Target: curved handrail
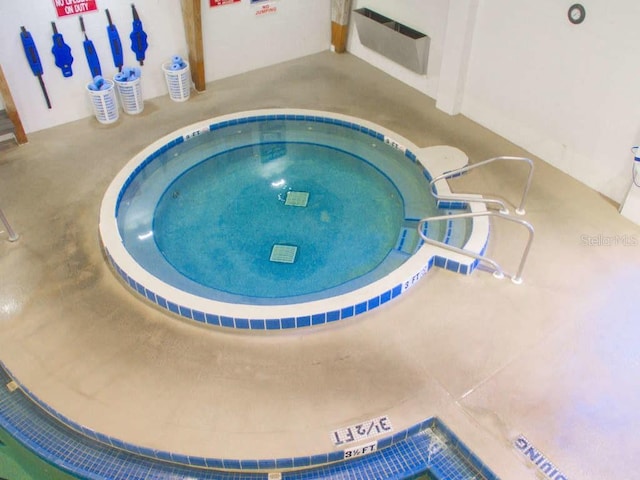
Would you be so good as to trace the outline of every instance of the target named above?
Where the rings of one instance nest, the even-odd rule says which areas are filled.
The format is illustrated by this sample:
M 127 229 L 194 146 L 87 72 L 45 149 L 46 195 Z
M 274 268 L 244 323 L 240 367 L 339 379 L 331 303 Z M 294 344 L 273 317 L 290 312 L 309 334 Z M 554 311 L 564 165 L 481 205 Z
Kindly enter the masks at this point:
M 453 177 L 467 172 L 471 170 L 500 160 L 526 162 L 529 166 L 529 172 L 526 183 L 519 206 L 514 211 L 519 215 L 525 215 L 524 205 L 531 185 L 534 166 L 532 160 L 526 157 L 504 156 L 499 156 L 488 159 L 481 162 L 470 165 L 457 169 L 449 171 L 432 179 L 430 183 L 431 192 L 437 200 L 477 201 L 487 204 L 496 204 L 500 206 L 500 212 L 506 215 L 509 211 L 503 200 L 492 198 L 485 198 L 478 200 L 477 197 L 469 197 L 462 194 L 440 195 L 436 192 L 434 187 L 435 183 L 441 180 Z
M 417 226 L 419 235 L 425 243 L 440 247 L 456 253 L 471 257 L 488 264 L 495 269 L 493 275 L 500 279 L 506 275 L 516 284 L 522 283 L 522 279 L 521 275 L 533 241 L 534 235 L 534 230 L 532 225 L 528 222 L 516 217 L 499 212 L 490 210 L 478 212 L 467 212 L 455 214 L 429 217 L 424 218 L 419 221 Z M 478 217 L 481 216 L 493 216 L 513 222 L 523 226 L 528 230 L 529 236 L 526 245 L 522 254 L 518 269 L 515 275 L 506 274 L 503 268 L 496 262 L 488 257 L 429 238 L 423 232 L 423 226 L 428 222 L 436 220 L 450 220 L 458 218 L 465 218 Z

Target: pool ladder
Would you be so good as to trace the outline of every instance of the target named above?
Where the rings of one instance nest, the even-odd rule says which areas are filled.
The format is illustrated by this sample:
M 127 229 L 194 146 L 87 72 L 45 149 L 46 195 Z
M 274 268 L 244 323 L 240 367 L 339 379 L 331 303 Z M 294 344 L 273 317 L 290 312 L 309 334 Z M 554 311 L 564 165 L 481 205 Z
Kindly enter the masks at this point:
M 500 278 L 508 277 L 516 284 L 522 283 L 522 274 L 534 237 L 534 230 L 532 225 L 526 221 L 510 214 L 507 205 L 502 199 L 494 198 L 484 198 L 476 195 L 462 194 L 452 194 L 448 195 L 438 194 L 435 186 L 437 182 L 464 174 L 471 170 L 482 167 L 497 161 L 520 162 L 526 163 L 529 168 L 527 179 L 519 204 L 514 211 L 519 217 L 525 214 L 525 203 L 531 185 L 534 166 L 532 160 L 524 157 L 504 156 L 499 156 L 471 165 L 449 171 L 432 179 L 430 183 L 431 192 L 438 202 L 443 201 L 472 202 L 483 203 L 487 206 L 492 205 L 499 207 L 499 211 L 489 210 L 427 217 L 420 220 L 418 224 L 418 233 L 425 243 L 476 259 L 491 268 L 495 277 Z M 424 227 L 427 222 L 478 217 L 483 216 L 496 217 L 520 225 L 528 231 L 528 239 L 521 255 L 519 264 L 515 274 L 509 274 L 495 261 L 484 255 L 450 245 L 446 243 L 428 238 L 424 232 Z

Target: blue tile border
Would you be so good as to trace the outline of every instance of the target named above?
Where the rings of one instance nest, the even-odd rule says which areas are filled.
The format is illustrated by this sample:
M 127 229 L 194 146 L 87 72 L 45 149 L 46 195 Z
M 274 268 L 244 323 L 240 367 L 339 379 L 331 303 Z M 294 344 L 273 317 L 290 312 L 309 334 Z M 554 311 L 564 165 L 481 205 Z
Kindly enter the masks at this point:
M 307 315 L 295 318 L 277 318 L 266 320 L 259 318 L 235 318 L 219 315 L 219 312 L 205 312 L 169 301 L 136 281 L 111 256 L 104 246 L 111 265 L 130 288 L 151 302 L 176 315 L 202 323 L 222 327 L 243 330 L 277 331 L 315 326 L 346 319 L 362 314 L 378 307 L 399 296 L 434 265 L 458 273 L 468 275 L 478 266 L 478 260 L 466 266 L 441 255 L 435 257 L 409 280 L 366 301 L 360 301 L 356 304 L 324 312 L 311 312 Z M 202 131 L 215 131 L 229 126 L 273 120 L 315 122 L 339 126 L 360 132 L 382 141 L 403 152 L 405 157 L 411 162 L 420 166 L 423 176 L 430 182 L 432 176 L 420 162 L 414 152 L 398 144 L 391 138 L 373 129 L 354 122 L 320 115 L 308 115 L 284 113 L 277 113 L 234 118 L 204 125 L 198 130 L 173 139 L 158 148 L 147 156 L 129 175 L 121 188 L 116 201 L 114 215 L 116 215 L 125 191 L 138 174 L 155 159 L 175 146 L 195 137 Z M 468 208 L 467 202 L 438 200 L 437 204 L 439 208 L 453 210 Z M 451 222 L 447 222 L 447 231 L 444 243 L 448 242 L 451 235 Z M 402 237 L 396 249 L 401 250 L 405 241 Z
M 281 473 L 284 480 L 298 480 L 358 478 L 376 480 L 383 478 L 408 479 L 419 473 L 428 471 L 439 480 L 475 478 L 485 480 L 499 480 L 497 476 L 445 425 L 437 417 L 427 419 L 405 430 L 376 441 L 377 452 L 345 461 L 343 450 L 300 457 L 269 459 L 225 459 L 194 457 L 135 446 L 106 436 L 81 426 L 62 416 L 32 395 L 25 387 L 21 386 L 12 392 L 5 388 L 0 388 L 0 426 L 18 441 L 41 458 L 67 473 L 91 480 L 141 480 L 151 478 L 162 480 L 234 479 L 239 480 L 268 479 L 268 471 L 289 470 Z M 14 379 L 0 361 L 0 383 L 3 387 Z

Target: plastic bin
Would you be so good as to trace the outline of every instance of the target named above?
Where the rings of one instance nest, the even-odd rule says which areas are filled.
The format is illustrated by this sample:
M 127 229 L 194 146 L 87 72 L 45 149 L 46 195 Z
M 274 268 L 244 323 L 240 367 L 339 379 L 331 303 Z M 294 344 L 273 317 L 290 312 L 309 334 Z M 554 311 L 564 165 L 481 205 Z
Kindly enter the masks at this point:
M 89 84 L 87 84 L 86 88 L 91 100 L 95 115 L 99 122 L 105 124 L 109 124 L 118 120 L 119 116 L 119 110 L 113 81 L 105 79 L 104 81 L 108 86 L 108 88 L 101 90 L 93 90 L 89 89 Z
M 170 68 L 173 62 L 165 62 L 162 66 L 170 97 L 173 101 L 180 102 L 188 100 L 190 96 L 191 86 L 192 82 L 189 65 L 187 62 L 185 67 L 179 70 L 173 70 Z
M 120 102 L 125 113 L 132 115 L 138 114 L 142 112 L 144 108 L 144 104 L 141 87 L 141 78 L 137 78 L 131 81 L 120 81 L 113 79 L 120 98 Z

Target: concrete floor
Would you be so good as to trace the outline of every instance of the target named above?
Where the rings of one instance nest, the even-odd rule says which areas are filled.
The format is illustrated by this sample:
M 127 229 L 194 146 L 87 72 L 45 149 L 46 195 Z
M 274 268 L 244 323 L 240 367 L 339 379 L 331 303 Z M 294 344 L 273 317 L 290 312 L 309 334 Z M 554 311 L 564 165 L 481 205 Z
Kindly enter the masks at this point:
M 621 217 L 612 202 L 538 159 L 526 217 L 536 228 L 536 237 L 521 286 L 477 270 L 470 278 L 435 268 L 399 300 L 348 321 L 300 332 L 251 335 L 212 329 L 175 318 L 141 301 L 124 286 L 105 263 L 96 226 L 102 194 L 115 174 L 134 154 L 161 136 L 190 123 L 236 111 L 274 107 L 305 108 L 337 112 L 367 119 L 402 134 L 420 147 L 445 144 L 463 149 L 474 163 L 496 155 L 529 155 L 519 148 L 461 116 L 451 117 L 435 109 L 433 101 L 354 57 L 326 52 L 213 83 L 181 105 L 165 97 L 148 100 L 141 116 L 122 116 L 116 124 L 103 127 L 93 117 L 30 135 L 27 146 L 4 146 L 0 152 L 0 205 L 22 237 L 13 244 L 0 232 L 0 358 L 24 385 L 59 412 L 94 430 L 148 447 L 201 456 L 254 459 L 304 455 L 331 451 L 330 431 L 385 414 L 397 431 L 437 414 L 502 479 L 542 478 L 513 444 L 522 434 L 569 478 L 588 480 L 632 478 L 639 469 L 640 379 L 640 228 Z M 504 165 L 474 172 L 452 183 L 453 190 L 501 194 L 516 201 L 524 171 Z M 489 251 L 513 271 L 523 239 L 520 233 L 496 224 Z

